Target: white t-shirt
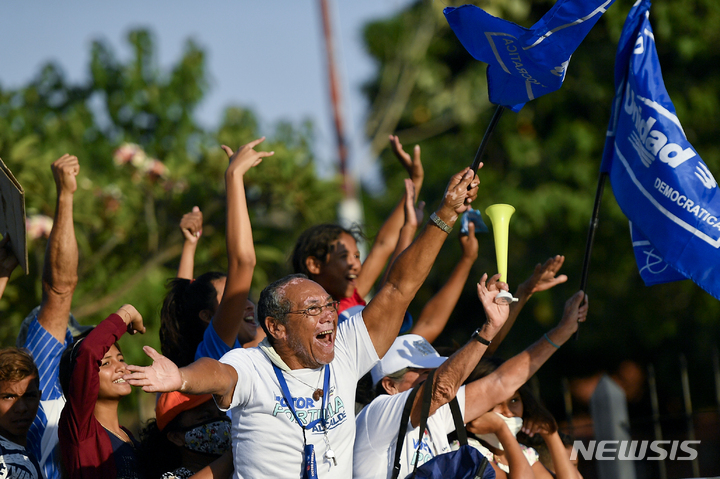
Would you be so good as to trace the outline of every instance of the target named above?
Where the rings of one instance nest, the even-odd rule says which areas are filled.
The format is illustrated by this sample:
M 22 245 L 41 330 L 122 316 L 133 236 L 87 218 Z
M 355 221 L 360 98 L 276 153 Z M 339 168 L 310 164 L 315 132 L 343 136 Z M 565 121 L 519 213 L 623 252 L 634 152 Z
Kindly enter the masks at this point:
M 234 478 L 301 478 L 304 453 L 302 428 L 297 424 L 284 398 L 271 362 L 259 348 L 231 350 L 219 360 L 234 367 L 239 376 L 231 404 L 234 464 L 235 468 Z M 358 314 L 338 326 L 334 359 L 330 364 L 330 390 L 326 407 L 327 435 L 338 465 L 324 459 L 327 448 L 321 423 L 305 432 L 308 444 L 314 444 L 318 478 L 351 478 L 355 432 L 354 409 L 357 382 L 379 359 L 362 318 L 362 314 Z M 291 374 L 283 373 L 294 401 L 299 420 L 306 424 L 320 417 L 322 403 L 313 399 L 312 394 L 317 386 L 322 387 L 323 368 L 293 370 Z
M 356 420 L 357 434 L 354 450 L 354 463 L 353 478 L 371 478 L 378 479 L 391 478 L 396 446 L 397 436 L 404 407 L 411 390 L 399 394 L 379 396 L 361 411 Z M 450 406 L 445 404 L 429 417 L 427 427 L 422 440 L 418 464 L 421 465 L 438 455 L 452 451 L 446 436 L 455 429 Z M 414 428 L 409 420 L 401 457 L 399 478 L 403 478 L 410 474 L 414 465 L 414 457 L 419 438 L 419 426 Z M 465 401 L 465 393 L 463 385 L 457 395 L 460 411 L 464 411 Z

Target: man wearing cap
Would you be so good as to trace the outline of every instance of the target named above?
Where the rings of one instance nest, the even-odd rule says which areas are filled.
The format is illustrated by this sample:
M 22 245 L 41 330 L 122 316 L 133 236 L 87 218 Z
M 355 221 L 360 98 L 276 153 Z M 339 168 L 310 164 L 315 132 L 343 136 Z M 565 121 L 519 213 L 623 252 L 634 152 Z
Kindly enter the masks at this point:
M 232 411 L 235 478 L 275 477 L 351 478 L 353 470 L 353 445 L 355 437 L 353 410 L 357 381 L 386 353 L 399 331 L 405 311 L 429 272 L 440 248 L 456 220 L 476 196 L 478 182 L 473 172 L 467 168 L 451 178 L 440 207 L 413 243 L 395 261 L 385 283 L 363 311 L 338 326 L 337 305 L 321 286 L 303 275 L 292 275 L 275 282 L 262 291 L 258 305 L 258 317 L 268 339 L 257 348 L 234 350 L 226 354 L 219 362 L 205 358 L 180 369 L 148 346 L 144 349 L 154 361 L 151 367 L 127 366 L 134 373 L 125 375 L 126 381 L 149 392 L 179 390 L 192 394 L 213 393 L 219 406 Z
M 509 308 L 507 304 L 496 304 L 494 300 L 500 290 L 508 290 L 507 284 L 498 282 L 499 275 L 493 276 L 486 286 L 487 275 L 483 275 L 478 285 L 478 296 L 486 313 L 487 321 L 474 332 L 469 342 L 448 359 L 440 356 L 429 343 L 420 336 L 410 335 L 398 337 L 386 355 L 371 371 L 372 379 L 380 395 L 361 411 L 356 420 L 357 434 L 354 449 L 354 478 L 392 478 L 397 437 L 404 407 L 412 389 L 424 381 L 430 369 L 437 369 L 434 375 L 427 428 L 420 441 L 419 426 L 424 384 L 420 385 L 413 404 L 400 458 L 400 479 L 411 473 L 416 459 L 419 466 L 438 455 L 450 452 L 447 436 L 455 427 L 448 403 L 456 397 L 465 424 L 485 413 L 498 403 L 511 397 L 556 350 L 556 346 L 567 340 L 577 328 L 577 321 L 583 321 L 587 313 L 587 303 L 580 307 L 583 296 L 580 291 L 567 302 L 563 318 L 558 326 L 549 333 L 553 343 L 543 338 L 518 355 L 507 361 L 493 373 L 466 386 L 461 386 L 477 364 L 495 336 L 508 318 Z
M 42 396 L 37 415 L 28 433 L 28 448 L 37 458 L 47 479 L 60 479 L 60 457 L 58 445 L 58 422 L 65 402 L 58 378 L 59 364 L 62 353 L 73 340 L 73 335 L 81 333 L 89 327 L 81 327 L 70 315 L 72 298 L 77 282 L 78 251 L 73 222 L 73 196 L 77 186 L 76 177 L 79 171 L 79 163 L 77 157 L 66 154 L 51 164 L 57 192 L 57 199 L 53 226 L 48 240 L 43 268 L 41 305 L 33 310 L 23 322 L 16 344 L 29 350 L 38 367 Z M 67 328 L 70 320 L 72 328 Z

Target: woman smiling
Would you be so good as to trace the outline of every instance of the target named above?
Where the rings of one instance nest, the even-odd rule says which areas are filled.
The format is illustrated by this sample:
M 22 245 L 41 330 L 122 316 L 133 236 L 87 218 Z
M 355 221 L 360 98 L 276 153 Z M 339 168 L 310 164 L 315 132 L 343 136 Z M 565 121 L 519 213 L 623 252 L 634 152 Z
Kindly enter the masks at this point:
M 104 320 L 83 339 L 77 341 L 65 351 L 61 360 L 60 371 L 60 380 L 67 402 L 62 412 L 59 424 L 59 434 L 63 464 L 69 478 L 139 479 L 144 477 L 139 467 L 135 452 L 136 442 L 129 431 L 119 425 L 118 406 L 121 398 L 130 394 L 132 387 L 122 379 L 126 371 L 126 363 L 117 341 L 126 331 L 132 334 L 146 331 L 140 314 L 132 305 L 125 305 Z

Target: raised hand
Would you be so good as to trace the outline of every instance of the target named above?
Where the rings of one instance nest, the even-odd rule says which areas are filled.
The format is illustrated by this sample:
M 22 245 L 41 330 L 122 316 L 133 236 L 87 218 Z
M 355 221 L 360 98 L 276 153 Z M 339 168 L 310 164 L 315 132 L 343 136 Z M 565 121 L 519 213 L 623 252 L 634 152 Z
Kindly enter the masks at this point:
M 74 193 L 77 188 L 77 183 L 76 178 L 79 172 L 79 162 L 76 156 L 65 154 L 52 163 L 51 167 L 58 194 L 63 193 Z
M 128 333 L 133 334 L 139 332 L 144 335 L 146 329 L 143 323 L 143 319 L 141 315 L 133 305 L 125 304 L 118 309 L 115 314 L 120 316 L 126 324 Z
M 415 195 L 415 187 L 411 179 L 405 179 L 405 203 L 404 207 L 405 215 L 405 225 L 407 225 L 415 227 L 422 222 L 424 215 L 424 210 L 425 202 L 421 201 L 416 208 L 415 203 L 416 198 Z
M 424 209 L 426 205 L 425 201 L 422 201 L 418 202 L 414 209 L 415 216 L 417 224 L 422 224 L 425 214 Z
M 509 313 L 509 305 L 506 303 L 497 304 L 494 299 L 501 290 L 508 291 L 509 288 L 507 284 L 499 281 L 500 275 L 496 274 L 487 281 L 487 275 L 485 272 L 477 285 L 478 296 L 486 313 L 488 324 L 495 334 L 501 329 L 508 317 Z
M 9 278 L 13 271 L 19 264 L 17 259 L 11 249 L 10 244 L 10 236 L 6 233 L 0 243 L 0 278 Z
M 565 257 L 561 255 L 557 255 L 548 259 L 544 264 L 537 264 L 532 275 L 524 282 L 520 285 L 518 289 L 521 293 L 529 296 L 537 292 L 544 291 L 567 281 L 567 276 L 563 274 L 556 277 L 558 272 L 564 263 Z
M 475 235 L 475 226 L 473 222 L 469 222 L 468 227 L 468 235 L 460 234 L 459 239 L 462 250 L 462 256 L 474 262 L 478 258 L 479 244 L 477 238 Z
M 479 180 L 476 177 L 475 173 L 468 167 L 451 177 L 443 197 L 441 209 L 452 223 L 456 221 L 458 216 L 467 210 L 472 202 L 477 197 Z
M 184 214 L 180 222 L 180 228 L 186 240 L 194 244 L 198 241 L 202 233 L 203 216 L 198 206 L 194 206 L 191 212 Z
M 133 386 L 142 387 L 143 391 L 148 392 L 169 392 L 180 390 L 183 384 L 182 376 L 179 369 L 174 363 L 151 347 L 144 345 L 143 350 L 153 361 L 153 365 L 145 367 L 133 365 L 127 365 L 126 369 L 132 373 L 123 375 L 124 380 Z
M 420 147 L 419 145 L 415 145 L 412 157 L 404 151 L 398 137 L 393 135 L 389 135 L 392 150 L 403 167 L 407 170 L 408 174 L 415 184 L 417 180 L 422 181 L 424 178 L 424 170 L 421 162 Z
M 576 332 L 578 328 L 578 323 L 586 320 L 589 307 L 589 301 L 587 295 L 582 292 L 584 291 L 579 291 L 566 301 L 563 316 L 560 322 L 556 328 L 569 338 L 572 334 Z
M 549 435 L 556 432 L 557 428 L 555 424 L 555 429 L 553 429 L 553 425 L 549 424 L 545 421 L 540 420 L 536 418 L 529 418 L 523 420 L 523 425 L 521 431 L 528 435 L 528 436 L 532 437 L 536 434 L 540 434 L 543 436 Z
M 495 434 L 504 428 L 508 427 L 502 418 L 501 415 L 492 411 L 488 411 L 468 424 L 468 429 L 474 434 L 480 435 L 487 434 Z
M 263 158 L 274 155 L 274 151 L 268 152 L 260 151 L 260 152 L 253 150 L 256 146 L 265 140 L 265 136 L 242 146 L 235 152 L 225 144 L 221 146 L 228 156 L 229 160 L 229 165 L 225 175 L 228 176 L 236 173 L 243 175 L 251 168 L 260 164 Z

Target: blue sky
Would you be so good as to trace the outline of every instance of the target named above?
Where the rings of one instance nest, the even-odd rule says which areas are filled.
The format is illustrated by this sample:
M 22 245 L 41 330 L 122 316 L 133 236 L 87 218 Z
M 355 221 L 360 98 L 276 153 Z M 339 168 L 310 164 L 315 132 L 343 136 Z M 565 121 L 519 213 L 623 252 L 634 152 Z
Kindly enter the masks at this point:
M 216 1 L 206 2 L 175 0 L 104 2 L 83 0 L 56 2 L 44 1 L 6 2 L 0 17 L 0 85 L 5 89 L 23 85 L 36 75 L 42 65 L 51 60 L 59 64 L 71 80 L 85 79 L 91 41 L 100 37 L 109 41 L 122 59 L 131 55 L 124 39 L 128 30 L 139 27 L 149 28 L 155 35 L 160 66 L 169 66 L 179 58 L 186 40 L 191 37 L 207 52 L 211 89 L 198 112 L 200 122 L 212 127 L 219 122 L 223 108 L 230 103 L 252 108 L 266 127 L 281 119 L 297 122 L 309 118 L 316 124 L 316 150 L 321 171 L 329 169 L 334 151 L 334 143 L 319 2 L 315 0 Z M 339 72 L 341 77 L 348 135 L 351 140 L 351 161 L 355 168 L 363 170 L 368 163 L 362 138 L 363 120 L 367 105 L 360 92 L 361 84 L 373 75 L 376 67 L 365 52 L 361 40 L 362 27 L 368 20 L 389 16 L 408 4 L 410 0 L 373 0 L 351 1 L 333 0 L 332 5 Z

